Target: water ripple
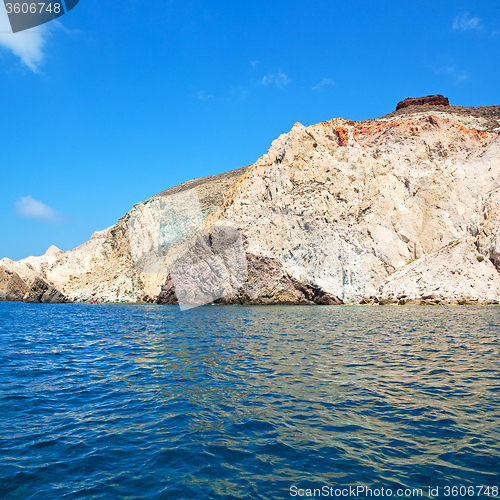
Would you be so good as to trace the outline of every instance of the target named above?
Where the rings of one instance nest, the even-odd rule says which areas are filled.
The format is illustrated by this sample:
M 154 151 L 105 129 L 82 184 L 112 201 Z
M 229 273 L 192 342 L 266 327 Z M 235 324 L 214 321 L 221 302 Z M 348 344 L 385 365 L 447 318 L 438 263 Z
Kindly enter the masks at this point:
M 290 498 L 289 486 L 309 487 L 359 485 L 388 488 L 457 485 L 499 486 L 500 412 L 499 355 L 500 307 L 202 307 L 181 314 L 176 307 L 135 305 L 49 305 L 0 303 L 0 497 L 8 499 L 119 499 Z

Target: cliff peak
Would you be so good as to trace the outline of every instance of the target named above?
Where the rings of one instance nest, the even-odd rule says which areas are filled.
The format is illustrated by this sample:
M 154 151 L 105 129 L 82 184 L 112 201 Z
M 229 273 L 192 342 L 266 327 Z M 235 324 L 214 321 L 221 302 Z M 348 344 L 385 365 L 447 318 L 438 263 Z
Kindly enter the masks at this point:
M 63 252 L 63 251 L 54 245 L 52 245 L 47 249 L 46 254 L 47 255 L 57 255 Z

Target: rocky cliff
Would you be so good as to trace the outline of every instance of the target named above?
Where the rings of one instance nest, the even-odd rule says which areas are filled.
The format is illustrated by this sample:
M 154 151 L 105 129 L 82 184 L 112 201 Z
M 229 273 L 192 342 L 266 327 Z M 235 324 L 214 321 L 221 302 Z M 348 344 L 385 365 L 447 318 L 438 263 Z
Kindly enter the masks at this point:
M 500 299 L 500 121 L 500 107 L 480 108 L 428 106 L 410 106 L 379 119 L 355 122 L 339 118 L 307 127 L 296 122 L 291 131 L 275 140 L 266 154 L 249 167 L 179 185 L 136 205 L 112 227 L 94 234 L 86 244 L 65 253 L 52 246 L 43 257 L 32 257 L 16 262 L 4 258 L 0 262 L 0 300 L 31 300 L 47 285 L 41 296 L 48 301 L 106 301 L 176 303 L 180 283 L 194 301 L 208 297 L 222 303 L 288 303 L 295 304 L 376 303 L 497 303 Z M 217 276 L 217 293 L 209 294 L 208 275 Z M 180 255 L 189 263 L 189 269 L 176 264 Z M 190 278 L 179 283 L 180 269 Z

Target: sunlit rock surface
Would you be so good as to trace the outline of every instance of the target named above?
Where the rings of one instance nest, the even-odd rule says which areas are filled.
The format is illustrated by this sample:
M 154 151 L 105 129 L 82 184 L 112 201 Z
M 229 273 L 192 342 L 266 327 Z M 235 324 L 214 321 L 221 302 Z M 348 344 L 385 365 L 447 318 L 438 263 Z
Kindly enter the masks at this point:
M 484 215 L 485 203 L 498 186 L 500 170 L 500 143 L 497 133 L 468 129 L 449 120 L 430 115 L 413 120 L 397 119 L 386 122 L 357 123 L 339 119 L 307 127 L 296 123 L 291 131 L 274 141 L 269 151 L 241 176 L 227 194 L 222 206 L 208 218 L 208 224 L 225 223 L 241 228 L 248 240 L 249 252 L 277 258 L 292 278 L 315 285 L 347 302 L 356 302 L 376 294 L 382 284 L 390 275 L 410 262 L 438 250 L 451 242 L 470 235 L 477 244 L 479 234 L 486 255 L 496 255 L 497 241 L 490 229 L 483 235 L 488 222 Z
M 29 288 L 17 273 L 3 266 L 0 266 L 0 300 L 4 301 L 22 301 L 28 292 Z
M 365 299 L 365 303 L 396 304 L 487 304 L 498 303 L 500 299 L 500 276 L 490 260 L 479 254 L 475 245 L 468 242 L 454 241 L 437 251 L 408 264 L 394 273 L 383 283 L 375 297 Z

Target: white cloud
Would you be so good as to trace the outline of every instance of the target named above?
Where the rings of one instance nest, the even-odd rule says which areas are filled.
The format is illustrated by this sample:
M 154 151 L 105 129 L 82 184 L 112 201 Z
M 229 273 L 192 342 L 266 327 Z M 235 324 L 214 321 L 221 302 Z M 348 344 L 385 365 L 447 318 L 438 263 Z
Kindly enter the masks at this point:
M 260 83 L 265 86 L 272 84 L 281 89 L 292 81 L 284 72 L 279 71 L 277 74 L 270 74 L 263 77 Z
M 470 17 L 468 13 L 466 13 L 461 16 L 457 16 L 454 20 L 452 26 L 452 30 L 457 31 L 476 30 L 481 29 L 481 19 L 476 17 Z
M 213 98 L 213 95 L 207 95 L 205 91 L 201 91 L 197 92 L 197 98 L 202 101 L 206 101 L 209 99 Z
M 256 68 L 260 61 L 256 60 L 252 61 L 251 62 L 252 68 L 255 69 L 256 69 Z
M 18 56 L 25 65 L 35 73 L 39 73 L 39 68 L 43 61 L 44 57 L 43 48 L 46 41 L 46 37 L 49 33 L 47 29 L 41 26 L 17 33 L 12 33 L 6 10 L 3 2 L 0 2 L 0 46 L 11 51 L 14 55 Z
M 319 90 L 323 88 L 324 86 L 329 85 L 333 85 L 334 83 L 334 81 L 328 78 L 322 78 L 321 82 L 311 88 L 314 90 Z
M 18 217 L 26 219 L 36 219 L 46 221 L 44 222 L 58 223 L 64 221 L 64 215 L 48 206 L 42 202 L 33 198 L 30 196 L 25 196 L 17 199 L 14 204 L 14 211 Z

